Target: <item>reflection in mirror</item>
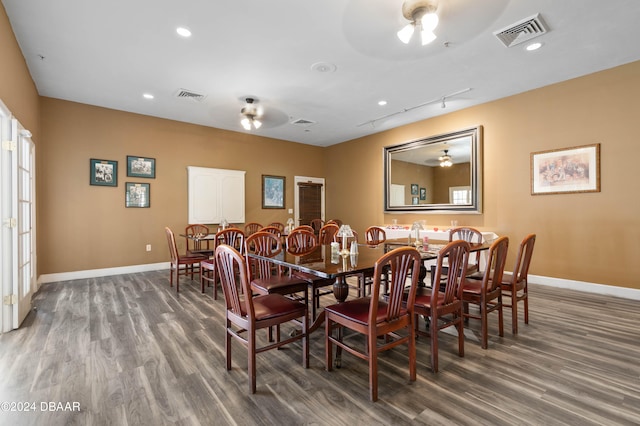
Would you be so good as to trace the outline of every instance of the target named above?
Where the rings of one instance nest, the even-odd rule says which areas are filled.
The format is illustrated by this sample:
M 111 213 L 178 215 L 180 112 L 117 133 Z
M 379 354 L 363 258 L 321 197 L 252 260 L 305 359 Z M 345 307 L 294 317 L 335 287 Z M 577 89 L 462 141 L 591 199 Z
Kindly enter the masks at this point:
M 482 193 L 482 126 L 472 128 L 409 142 L 384 148 L 385 212 L 404 211 L 414 211 L 439 213 L 454 212 L 480 213 Z

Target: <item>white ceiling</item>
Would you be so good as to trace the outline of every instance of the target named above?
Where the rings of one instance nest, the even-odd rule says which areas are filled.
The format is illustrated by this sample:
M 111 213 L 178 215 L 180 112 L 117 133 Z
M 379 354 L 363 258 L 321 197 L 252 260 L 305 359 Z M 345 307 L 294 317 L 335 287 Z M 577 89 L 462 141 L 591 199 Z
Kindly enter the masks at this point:
M 241 132 L 240 111 L 247 96 L 256 97 L 265 112 L 263 126 L 253 134 L 323 147 L 634 61 L 640 60 L 640 0 L 439 0 L 440 23 L 435 32 L 438 37 L 430 46 L 403 45 L 395 34 L 407 22 L 401 15 L 402 0 L 107 0 L 2 0 L 25 58 L 40 95 L 148 115 Z M 526 53 L 523 44 L 507 49 L 493 33 L 539 12 L 550 30 L 534 40 L 544 42 L 542 49 Z M 174 96 L 181 88 L 207 96 L 201 102 Z M 186 26 L 194 33 L 188 40 L 176 34 L 176 26 Z M 441 107 L 441 97 L 461 91 L 465 92 L 446 100 L 446 109 Z M 328 64 L 329 72 L 316 71 L 317 63 Z M 300 119 L 316 123 L 311 125 L 291 124 Z M 143 92 L 155 95 L 153 101 L 142 98 Z M 383 108 L 376 103 L 383 99 L 389 102 Z

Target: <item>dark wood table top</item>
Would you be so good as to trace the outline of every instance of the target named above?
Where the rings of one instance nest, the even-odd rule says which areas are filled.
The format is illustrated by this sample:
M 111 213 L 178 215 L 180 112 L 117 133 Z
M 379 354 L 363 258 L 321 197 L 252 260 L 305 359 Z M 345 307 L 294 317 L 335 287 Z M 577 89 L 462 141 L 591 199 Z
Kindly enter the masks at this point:
M 285 250 L 274 257 L 266 258 L 276 264 L 308 273 L 314 274 L 324 278 L 335 278 L 367 272 L 374 269 L 376 261 L 385 253 L 395 248 L 408 245 L 406 238 L 396 240 L 388 240 L 384 243 L 377 246 L 370 246 L 363 244 L 358 244 L 358 254 L 345 256 L 340 255 L 332 256 L 330 245 L 319 245 L 310 253 L 301 256 L 293 254 Z M 447 241 L 430 241 L 428 249 L 424 250 L 421 245 L 418 249 L 423 260 L 436 259 L 440 248 L 447 244 Z M 481 244 L 471 244 L 471 251 L 487 250 L 490 244 L 485 243 Z M 263 257 L 250 253 L 249 256 L 259 258 Z

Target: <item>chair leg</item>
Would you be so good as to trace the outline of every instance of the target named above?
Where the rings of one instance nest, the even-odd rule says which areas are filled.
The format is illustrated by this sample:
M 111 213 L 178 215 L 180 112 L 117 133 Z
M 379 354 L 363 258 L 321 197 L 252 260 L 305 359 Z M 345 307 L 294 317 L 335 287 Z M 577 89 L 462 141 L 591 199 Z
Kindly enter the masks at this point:
M 247 341 L 248 339 L 248 373 L 250 385 L 250 393 L 255 395 L 256 391 L 256 341 L 255 330 L 248 330 Z
M 330 338 L 332 331 L 332 321 L 327 318 L 325 320 L 325 367 L 326 371 L 332 371 L 333 367 L 333 354 L 332 349 L 333 351 L 332 344 Z
M 229 320 L 226 320 L 226 327 L 227 327 L 225 344 L 226 356 L 226 368 L 228 371 L 231 370 L 232 358 L 232 349 L 231 351 L 232 336 L 230 331 L 231 323 Z
M 502 298 L 500 295 L 498 298 L 498 305 L 499 303 L 498 310 L 499 330 L 499 336 L 502 337 L 504 336 L 504 322 L 503 307 Z
M 460 312 L 458 318 L 456 318 L 457 323 L 456 325 L 458 336 L 458 353 L 460 357 L 464 357 L 464 325 L 462 312 Z
M 512 321 L 512 334 L 515 334 L 514 335 L 518 333 L 518 323 L 517 302 L 517 295 L 512 292 L 511 295 L 511 299 Z
M 415 339 L 416 335 L 414 326 L 410 323 L 409 330 L 409 340 L 408 344 L 409 360 L 409 371 L 410 381 L 416 381 L 416 344 Z
M 371 334 L 368 336 L 369 344 L 369 376 L 370 396 L 370 400 L 374 402 L 378 400 L 378 381 L 377 362 L 377 358 L 378 352 L 376 347 L 377 345 L 377 336 Z
M 481 344 L 483 349 L 488 349 L 488 324 L 487 305 L 483 300 L 480 305 L 481 327 Z
M 431 345 L 431 356 L 432 372 L 437 373 L 438 371 L 438 337 L 437 318 L 430 317 L 430 331 L 431 337 L 430 335 Z
M 524 290 L 525 292 L 523 297 L 524 305 L 524 323 L 527 324 L 529 323 L 529 319 L 528 312 L 529 312 L 528 307 L 528 293 L 527 288 L 526 286 Z

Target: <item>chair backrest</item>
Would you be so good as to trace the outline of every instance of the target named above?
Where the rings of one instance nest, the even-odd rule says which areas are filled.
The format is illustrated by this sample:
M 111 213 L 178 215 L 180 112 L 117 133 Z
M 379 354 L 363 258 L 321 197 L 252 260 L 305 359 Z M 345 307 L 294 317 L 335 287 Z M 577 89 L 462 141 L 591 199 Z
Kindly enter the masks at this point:
M 263 227 L 261 224 L 254 222 L 250 222 L 245 225 L 245 235 L 248 236 L 258 231 Z
M 315 233 L 312 230 L 296 228 L 287 237 L 287 250 L 292 253 L 298 255 L 304 255 L 314 250 L 318 243 Z
M 443 304 L 450 304 L 456 299 L 461 299 L 463 287 L 462 282 L 465 277 L 468 265 L 470 250 L 469 243 L 463 240 L 456 240 L 449 243 L 439 250 L 435 268 L 432 279 L 434 283 L 441 283 L 441 285 L 432 285 L 432 290 L 431 301 L 438 301 L 439 293 L 443 292 Z M 444 264 L 446 258 L 447 265 Z M 442 283 L 445 283 L 442 289 Z
M 312 219 L 310 222 L 310 225 L 315 233 L 318 234 L 324 223 L 321 219 L 317 218 L 316 219 Z
M 282 251 L 281 241 L 279 237 L 269 232 L 259 231 L 245 238 L 246 255 L 250 253 L 266 257 L 272 257 L 278 254 Z M 255 276 L 250 278 L 256 278 L 267 279 L 281 272 L 281 268 L 276 268 L 272 262 L 264 259 L 249 258 L 248 263 Z
M 209 240 L 195 240 L 190 238 L 186 238 L 186 246 L 187 251 L 205 250 L 209 250 Z M 185 227 L 185 234 L 188 236 L 192 236 L 199 235 L 203 236 L 209 234 L 209 229 L 206 225 L 200 224 L 193 224 Z
M 281 237 L 283 231 L 278 228 L 279 227 L 271 226 L 267 226 L 262 228 L 258 231 L 263 232 L 268 232 L 273 234 L 277 236 L 277 237 Z
M 491 292 L 501 286 L 506 259 L 508 252 L 508 237 L 500 237 L 491 244 L 487 258 L 485 271 L 483 277 L 482 283 L 484 291 Z
M 449 237 L 449 241 L 459 240 L 463 240 L 471 244 L 479 244 L 483 242 L 483 237 L 481 232 L 474 228 L 470 227 L 457 227 L 450 230 Z M 479 265 L 480 259 L 480 251 L 477 251 L 474 262 Z
M 386 232 L 380 227 L 376 226 L 372 226 L 367 228 L 365 232 L 365 240 L 368 245 L 377 245 L 386 242 Z
M 165 232 L 167 237 L 168 245 L 170 253 L 172 263 L 176 263 L 178 260 L 178 256 L 177 247 L 176 245 L 174 233 L 172 231 L 169 227 L 165 227 Z
M 380 292 L 382 277 L 389 270 L 386 299 L 387 307 L 383 320 L 392 321 L 404 315 L 412 315 L 419 276 L 420 266 L 422 262 L 420 254 L 414 247 L 400 247 L 383 255 L 376 261 L 374 269 L 374 280 L 371 289 L 371 296 L 369 312 L 369 324 L 374 325 L 380 320 L 379 308 Z M 406 281 L 410 276 L 410 284 L 408 297 L 404 298 L 406 287 Z
M 294 230 L 299 229 L 303 229 L 308 230 L 317 234 L 317 233 L 312 226 L 308 225 L 301 225 L 293 229 Z
M 245 258 L 235 249 L 228 245 L 219 245 L 215 251 L 216 268 L 222 287 L 227 309 L 237 316 L 248 318 L 251 322 L 255 319 L 255 314 L 252 299 L 252 295 Z M 243 310 L 243 303 L 245 306 Z
M 329 244 L 334 241 L 334 235 L 338 232 L 339 228 L 338 224 L 332 223 L 328 223 L 321 228 L 319 234 L 318 239 L 320 244 Z
M 327 220 L 326 224 L 335 224 L 339 227 L 343 224 L 342 220 L 338 219 L 332 219 L 328 221 Z
M 225 244 L 235 248 L 239 252 L 244 255 L 245 246 L 244 242 L 245 236 L 244 232 L 237 228 L 227 228 L 220 231 L 216 234 L 215 241 L 216 248 L 218 245 Z
M 513 282 L 526 281 L 528 277 L 528 273 L 536 238 L 536 234 L 528 234 L 520 244 L 513 273 Z
M 285 229 L 285 225 L 283 223 L 279 222 L 273 222 L 269 224 L 268 227 L 273 227 L 277 228 L 280 232 L 281 233 L 283 233 Z

